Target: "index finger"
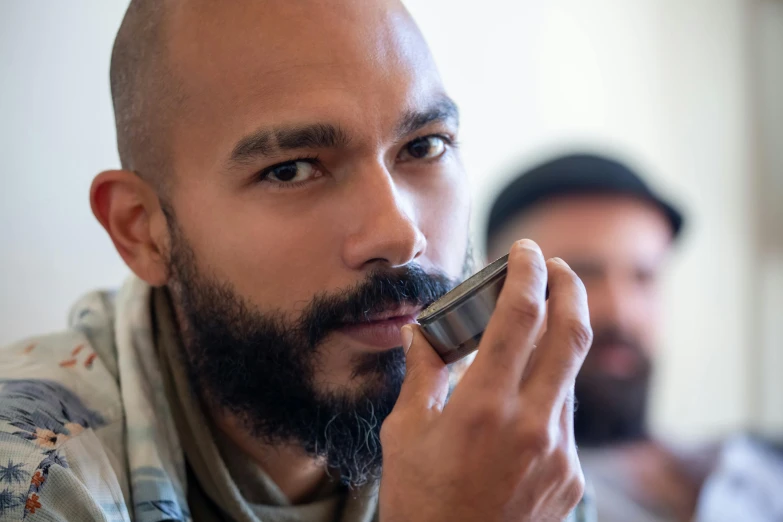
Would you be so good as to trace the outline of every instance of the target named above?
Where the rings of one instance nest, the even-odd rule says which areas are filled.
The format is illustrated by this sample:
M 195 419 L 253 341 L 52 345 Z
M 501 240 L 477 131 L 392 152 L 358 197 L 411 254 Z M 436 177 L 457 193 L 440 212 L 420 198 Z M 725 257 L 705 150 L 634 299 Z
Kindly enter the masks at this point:
M 544 321 L 545 313 L 545 295 L 547 280 L 547 270 L 543 255 L 537 244 L 529 240 L 520 240 L 513 245 L 509 254 L 507 274 L 494 311 L 480 341 L 478 353 L 474 362 L 464 377 L 463 382 L 475 381 L 478 386 L 503 387 L 517 391 L 524 370 Z
M 592 331 L 590 324 L 586 290 L 581 281 L 565 262 L 559 259 L 550 259 L 547 263 L 550 290 L 547 332 L 539 343 L 535 358 L 531 363 L 528 376 L 521 385 L 521 392 L 530 394 L 537 397 L 543 407 L 550 408 L 563 403 L 566 399 L 592 343 Z

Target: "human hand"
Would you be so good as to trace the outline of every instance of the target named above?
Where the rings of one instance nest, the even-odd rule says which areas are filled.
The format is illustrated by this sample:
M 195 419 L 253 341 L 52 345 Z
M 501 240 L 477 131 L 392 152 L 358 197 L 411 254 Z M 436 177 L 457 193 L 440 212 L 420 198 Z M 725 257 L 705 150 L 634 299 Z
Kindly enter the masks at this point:
M 560 259 L 545 261 L 537 244 L 524 239 L 511 247 L 507 276 L 494 313 L 482 337 L 476 358 L 446 405 L 449 370 L 416 327 L 403 328 L 407 371 L 398 402 L 381 429 L 384 464 L 380 494 L 381 522 L 450 522 L 473 521 L 491 522 L 564 520 L 583 496 L 584 480 L 576 451 L 573 432 L 573 383 L 592 341 L 585 288 L 573 271 Z M 544 295 L 548 281 L 550 295 L 547 309 Z

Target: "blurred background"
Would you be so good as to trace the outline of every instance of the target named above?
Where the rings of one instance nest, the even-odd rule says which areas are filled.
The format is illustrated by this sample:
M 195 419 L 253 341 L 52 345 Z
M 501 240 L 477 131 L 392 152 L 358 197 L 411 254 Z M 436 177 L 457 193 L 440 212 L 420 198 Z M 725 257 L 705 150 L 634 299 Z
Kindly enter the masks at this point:
M 587 149 L 611 154 L 637 165 L 654 187 L 684 208 L 689 222 L 666 280 L 666 318 L 655 385 L 652 429 L 657 434 L 689 440 L 717 437 L 743 428 L 783 434 L 783 14 L 782 0 L 407 0 L 407 4 L 430 43 L 450 93 L 463 109 L 461 147 L 474 192 L 474 229 L 480 246 L 488 205 L 503 183 L 526 167 L 557 153 Z M 118 287 L 128 271 L 88 209 L 88 186 L 101 169 L 119 167 L 107 75 L 111 46 L 128 1 L 120 0 L 22 1 L 6 0 L 0 4 L 0 344 L 64 326 L 68 307 L 80 294 L 97 287 Z

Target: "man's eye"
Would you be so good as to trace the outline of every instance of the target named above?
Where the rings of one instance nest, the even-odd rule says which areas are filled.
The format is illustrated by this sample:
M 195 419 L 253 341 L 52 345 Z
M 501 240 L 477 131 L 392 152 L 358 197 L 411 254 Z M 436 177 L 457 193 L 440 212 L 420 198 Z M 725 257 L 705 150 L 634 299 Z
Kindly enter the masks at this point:
M 320 175 L 320 173 L 314 164 L 310 161 L 299 160 L 280 164 L 269 168 L 262 172 L 261 176 L 261 180 L 290 184 L 307 181 Z
M 428 160 L 435 159 L 445 154 L 447 143 L 446 139 L 440 136 L 433 135 L 415 139 L 408 143 L 401 152 L 400 157 L 401 161 L 416 160 Z

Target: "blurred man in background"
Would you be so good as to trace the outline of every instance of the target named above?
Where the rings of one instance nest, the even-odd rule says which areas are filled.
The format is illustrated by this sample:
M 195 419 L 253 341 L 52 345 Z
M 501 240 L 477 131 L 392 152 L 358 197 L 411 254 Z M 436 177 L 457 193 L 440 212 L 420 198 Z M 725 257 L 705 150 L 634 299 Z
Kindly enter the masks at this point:
M 698 513 L 698 520 L 782 520 L 783 506 L 768 484 L 780 488 L 783 474 L 778 456 L 771 454 L 768 460 L 765 448 L 745 438 L 695 451 L 679 451 L 650 437 L 646 423 L 650 381 L 660 324 L 660 279 L 684 224 L 681 212 L 654 192 L 627 166 L 608 158 L 587 154 L 576 154 L 557 158 L 535 167 L 511 182 L 498 196 L 490 212 L 486 246 L 490 260 L 501 256 L 515 238 L 528 237 L 537 241 L 546 256 L 560 256 L 579 274 L 587 289 L 594 342 L 576 382 L 577 412 L 575 422 L 575 433 L 585 474 L 595 487 L 599 521 L 688 521 Z M 745 476 L 766 460 L 771 473 Z M 743 495 L 735 486 L 740 483 L 752 493 Z

